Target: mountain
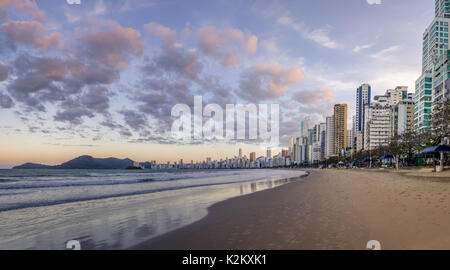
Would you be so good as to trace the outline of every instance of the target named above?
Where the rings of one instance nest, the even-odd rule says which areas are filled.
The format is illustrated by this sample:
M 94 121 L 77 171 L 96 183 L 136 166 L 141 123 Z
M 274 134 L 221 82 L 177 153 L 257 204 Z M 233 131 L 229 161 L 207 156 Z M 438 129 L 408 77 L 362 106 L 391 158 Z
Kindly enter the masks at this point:
M 91 156 L 81 156 L 57 166 L 58 168 L 63 169 L 124 169 L 133 165 L 133 161 L 130 159 L 105 158 L 104 159 L 94 158 Z
M 14 167 L 13 169 L 50 169 L 54 167 L 55 166 L 50 166 L 46 165 L 31 163 L 26 163 L 19 166 Z
M 95 158 L 91 156 L 84 155 L 71 160 L 62 164 L 54 166 L 41 165 L 41 164 L 26 163 L 22 165 L 14 167 L 13 169 L 125 169 L 133 165 L 134 161 L 130 159 L 104 158 Z

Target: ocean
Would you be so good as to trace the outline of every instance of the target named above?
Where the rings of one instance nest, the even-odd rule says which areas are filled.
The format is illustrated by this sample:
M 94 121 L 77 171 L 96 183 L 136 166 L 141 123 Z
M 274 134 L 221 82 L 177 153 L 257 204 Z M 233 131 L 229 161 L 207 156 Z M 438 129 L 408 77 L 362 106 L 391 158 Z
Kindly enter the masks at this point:
M 213 204 L 230 198 L 247 194 L 282 185 L 299 179 L 305 172 L 297 170 L 150 170 L 129 171 L 125 170 L 44 170 L 0 170 L 0 249 L 18 249 L 61 250 L 66 249 L 67 242 L 72 240 L 80 241 L 81 249 L 126 249 L 158 235 L 165 233 L 196 221 L 207 215 L 207 208 Z

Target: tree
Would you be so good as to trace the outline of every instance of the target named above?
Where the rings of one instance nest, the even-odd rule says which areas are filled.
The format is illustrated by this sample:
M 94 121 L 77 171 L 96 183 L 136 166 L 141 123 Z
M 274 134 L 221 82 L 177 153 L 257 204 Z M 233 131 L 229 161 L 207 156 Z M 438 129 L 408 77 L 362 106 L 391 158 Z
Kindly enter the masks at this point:
M 449 139 L 450 135 L 450 99 L 446 100 L 448 101 L 438 103 L 434 108 L 433 113 L 431 120 L 432 126 L 432 133 L 434 141 L 440 144 L 444 142 L 444 139 Z
M 388 146 L 390 155 L 391 154 L 394 155 L 396 163 L 396 168 L 398 171 L 399 167 L 399 159 L 402 154 L 404 154 L 404 150 L 403 143 L 400 136 L 398 135 L 396 135 L 391 138 Z

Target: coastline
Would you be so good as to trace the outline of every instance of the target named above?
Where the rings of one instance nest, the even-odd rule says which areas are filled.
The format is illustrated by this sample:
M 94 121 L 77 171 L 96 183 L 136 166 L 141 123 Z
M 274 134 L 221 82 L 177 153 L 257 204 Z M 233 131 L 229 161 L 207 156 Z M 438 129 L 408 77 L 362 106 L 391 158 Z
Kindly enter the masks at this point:
M 222 249 L 233 250 L 364 250 L 368 241 L 375 240 L 380 241 L 382 249 L 450 249 L 450 182 L 445 176 L 438 179 L 433 177 L 413 176 L 391 171 L 357 170 L 316 170 L 312 169 L 305 181 L 299 181 L 247 195 L 229 199 L 215 204 L 208 208 L 208 215 L 199 221 L 143 242 L 130 248 L 145 250 L 214 250 Z

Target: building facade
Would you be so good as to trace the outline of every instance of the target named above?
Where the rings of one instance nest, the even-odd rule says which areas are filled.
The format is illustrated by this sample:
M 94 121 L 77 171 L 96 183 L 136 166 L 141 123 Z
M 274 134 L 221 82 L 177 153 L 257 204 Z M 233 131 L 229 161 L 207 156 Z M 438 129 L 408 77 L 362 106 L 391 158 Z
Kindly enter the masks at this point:
M 341 152 L 341 150 L 346 148 L 347 146 L 347 104 L 335 104 L 334 109 L 334 154 L 337 154 Z
M 358 131 L 362 131 L 363 127 L 363 120 L 364 118 L 363 113 L 364 105 L 366 104 L 370 104 L 371 100 L 371 86 L 368 84 L 363 84 L 357 88 L 356 95 L 356 123 L 355 123 L 357 132 Z
M 408 132 L 412 132 L 414 129 L 414 101 L 406 99 L 401 101 L 391 108 L 391 136 L 400 135 Z
M 391 136 L 391 127 L 390 123 L 391 115 L 391 107 L 388 103 L 384 102 L 374 102 L 370 104 L 366 104 L 365 109 L 365 115 L 364 138 L 364 150 L 372 150 L 380 146 L 388 144 Z
M 446 62 L 449 55 L 447 51 L 449 48 L 449 29 L 450 17 L 449 10 L 450 0 L 435 0 L 435 18 L 424 32 L 423 37 L 422 66 L 422 75 L 416 80 L 415 87 L 415 106 L 414 129 L 419 132 L 427 132 L 431 130 L 431 118 L 434 99 L 443 99 L 447 92 L 445 83 L 448 77 L 444 63 Z
M 330 117 L 327 117 L 326 120 L 326 130 L 325 149 L 325 158 L 329 158 L 334 155 L 334 148 L 335 150 L 334 143 L 334 116 Z

